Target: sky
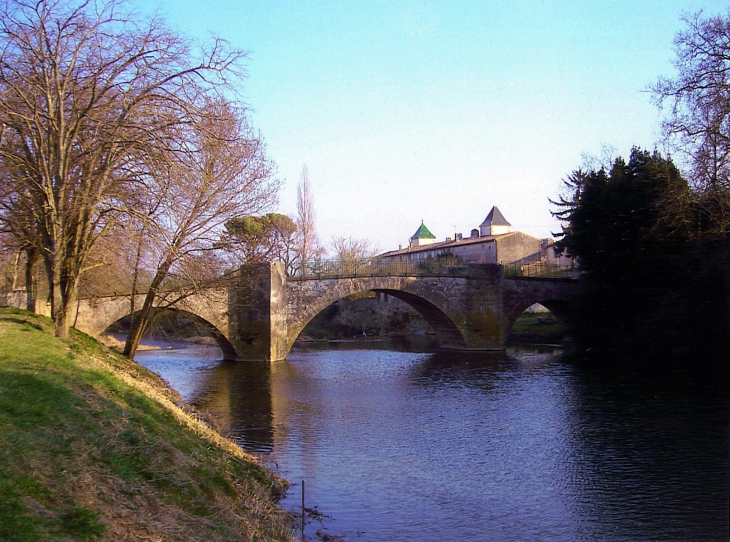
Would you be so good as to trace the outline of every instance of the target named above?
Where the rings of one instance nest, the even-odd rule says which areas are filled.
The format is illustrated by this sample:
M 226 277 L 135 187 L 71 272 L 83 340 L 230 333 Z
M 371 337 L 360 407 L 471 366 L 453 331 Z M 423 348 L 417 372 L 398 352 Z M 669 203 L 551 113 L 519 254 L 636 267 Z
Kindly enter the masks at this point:
M 439 240 L 477 228 L 495 205 L 515 229 L 542 238 L 560 231 L 560 225 L 550 214 L 564 178 L 584 163 L 585 156 L 599 156 L 605 146 L 626 157 L 633 146 L 661 150 L 660 113 L 647 89 L 660 78 L 675 75 L 673 37 L 685 27 L 681 15 L 702 10 L 706 16 L 727 13 L 727 2 L 707 0 L 453 1 L 378 1 L 152 0 L 131 0 L 137 11 L 160 14 L 171 28 L 190 39 L 206 40 L 215 35 L 246 51 L 246 78 L 240 93 L 249 109 L 251 124 L 261 133 L 282 184 L 277 211 L 296 216 L 296 190 L 304 163 L 308 166 L 320 242 L 329 246 L 333 235 L 371 240 L 383 251 L 405 247 L 422 220 Z

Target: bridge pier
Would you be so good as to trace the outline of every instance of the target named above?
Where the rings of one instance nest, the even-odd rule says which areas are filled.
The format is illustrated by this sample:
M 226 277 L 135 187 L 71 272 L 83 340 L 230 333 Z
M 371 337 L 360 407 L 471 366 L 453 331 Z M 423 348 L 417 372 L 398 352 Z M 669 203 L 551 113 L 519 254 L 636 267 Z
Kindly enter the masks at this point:
M 465 266 L 446 268 L 448 272 L 447 277 L 440 277 L 433 286 L 445 289 L 448 293 L 444 305 L 448 307 L 447 314 L 461 334 L 462 344 L 455 344 L 447 342 L 440 343 L 441 348 L 474 351 L 491 351 L 504 349 L 506 336 L 505 323 L 503 316 L 504 278 L 503 267 L 495 264 L 470 264 Z
M 312 319 L 328 306 L 342 298 L 365 291 L 381 292 L 402 300 L 419 312 L 434 330 L 440 346 L 447 349 L 486 351 L 504 349 L 507 335 L 518 316 L 532 304 L 540 302 L 558 312 L 565 310 L 577 283 L 571 279 L 557 278 L 505 276 L 503 266 L 495 264 L 472 264 L 454 267 L 442 267 L 436 272 L 426 274 L 417 268 L 393 268 L 363 265 L 357 272 L 345 270 L 343 275 L 330 274 L 317 277 L 286 277 L 283 263 L 270 263 L 241 267 L 236 285 L 208 290 L 186 297 L 171 307 L 207 323 L 227 359 L 274 362 L 285 359 L 298 336 Z M 96 337 L 116 320 L 130 313 L 130 300 L 127 295 L 78 301 L 74 320 L 76 328 Z M 43 310 L 39 302 L 35 310 Z
M 285 288 L 286 278 L 283 264 L 275 261 L 262 264 L 246 266 L 240 269 L 238 286 L 229 292 L 229 321 L 231 342 L 236 350 L 238 359 L 246 361 L 279 361 L 285 359 L 289 349 L 287 345 L 286 295 Z
M 315 277 L 286 277 L 281 263 L 268 263 L 242 269 L 240 286 L 233 294 L 229 320 L 231 324 L 229 335 L 240 360 L 276 361 L 285 359 L 298 336 L 312 319 L 329 305 L 344 297 L 365 291 L 382 292 L 405 301 L 421 314 L 435 331 L 437 339 L 441 348 L 474 351 L 504 350 L 507 336 L 517 316 L 535 302 L 566 303 L 574 287 L 573 280 L 505 276 L 503 266 L 495 264 L 472 264 L 454 267 L 441 267 L 438 272 L 430 274 L 390 274 L 376 271 L 370 275 L 360 270 L 355 274 L 340 276 L 334 275 Z

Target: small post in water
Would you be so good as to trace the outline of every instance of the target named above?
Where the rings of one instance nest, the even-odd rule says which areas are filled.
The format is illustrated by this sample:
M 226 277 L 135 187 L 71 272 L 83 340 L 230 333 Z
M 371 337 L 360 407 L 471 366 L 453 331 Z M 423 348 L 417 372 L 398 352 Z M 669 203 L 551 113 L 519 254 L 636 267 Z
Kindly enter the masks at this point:
M 304 532 L 305 528 L 305 484 L 303 479 L 302 482 L 302 493 L 301 516 L 301 527 L 302 541 L 306 540 Z

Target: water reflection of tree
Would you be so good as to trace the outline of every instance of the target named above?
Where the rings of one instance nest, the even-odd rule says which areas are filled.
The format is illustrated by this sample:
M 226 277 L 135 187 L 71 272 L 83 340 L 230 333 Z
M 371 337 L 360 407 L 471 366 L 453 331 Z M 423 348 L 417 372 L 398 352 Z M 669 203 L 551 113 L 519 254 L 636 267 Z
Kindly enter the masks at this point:
M 233 436 L 246 451 L 257 453 L 268 453 L 272 451 L 274 440 L 273 414 L 270 382 L 271 368 L 270 363 L 246 362 L 222 362 L 204 374 L 202 389 L 207 390 L 192 402 L 198 407 L 214 414 L 223 431 Z
M 572 470 L 572 490 L 583 497 L 574 500 L 577 514 L 583 518 L 586 538 L 592 538 L 593 529 L 598 533 L 613 532 L 616 539 L 725 539 L 730 518 L 730 474 L 727 468 L 727 459 L 730 455 L 730 387 L 726 370 L 709 367 L 705 371 L 689 370 L 685 366 L 653 363 L 634 360 L 613 360 L 611 364 L 585 363 L 575 365 L 574 394 L 569 435 L 574 456 L 564 458 Z

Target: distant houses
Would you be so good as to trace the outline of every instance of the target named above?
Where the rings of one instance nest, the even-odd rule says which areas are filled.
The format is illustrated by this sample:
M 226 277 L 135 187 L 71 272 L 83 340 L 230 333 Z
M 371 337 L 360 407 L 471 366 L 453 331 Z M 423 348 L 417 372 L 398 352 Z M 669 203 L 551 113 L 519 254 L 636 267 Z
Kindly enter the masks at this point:
M 471 230 L 469 237 L 464 238 L 461 233 L 455 233 L 454 238 L 446 237 L 444 241 L 438 241 L 423 222 L 409 240 L 408 247 L 380 254 L 379 258 L 417 262 L 430 259 L 450 258 L 461 263 L 489 263 L 512 264 L 542 263 L 551 265 L 572 266 L 572 260 L 564 256 L 556 256 L 553 245 L 554 239 L 541 239 L 518 231 L 512 232 L 511 226 L 496 206 L 492 208 L 480 227 Z

